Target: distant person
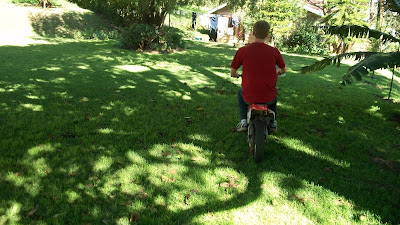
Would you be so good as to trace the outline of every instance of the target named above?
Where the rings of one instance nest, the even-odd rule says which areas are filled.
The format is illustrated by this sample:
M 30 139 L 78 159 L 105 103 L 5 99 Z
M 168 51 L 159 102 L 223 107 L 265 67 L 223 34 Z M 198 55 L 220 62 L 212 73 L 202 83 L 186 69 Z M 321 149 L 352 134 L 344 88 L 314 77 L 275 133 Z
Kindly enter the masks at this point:
M 195 30 L 196 29 L 196 25 L 197 15 L 195 12 L 192 12 L 192 29 Z
M 212 41 L 216 42 L 217 40 L 218 23 L 218 17 L 219 16 L 215 15 L 210 18 L 210 41 Z
M 250 44 L 241 48 L 237 51 L 231 64 L 231 77 L 239 77 L 237 70 L 243 65 L 243 70 L 241 87 L 238 92 L 238 103 L 239 107 L 240 121 L 237 126 L 237 131 L 241 132 L 247 130 L 247 111 L 248 105 L 255 103 L 266 103 L 273 112 L 274 110 L 276 116 L 277 108 L 276 110 L 277 101 L 276 96 L 277 92 L 276 87 L 278 74 L 279 75 L 286 73 L 287 69 L 285 63 L 281 54 L 277 48 L 272 47 L 265 43 L 269 36 L 270 26 L 268 22 L 261 20 L 254 24 L 253 29 L 254 41 Z M 275 118 L 273 125 L 269 128 L 272 132 L 277 131 L 277 122 Z

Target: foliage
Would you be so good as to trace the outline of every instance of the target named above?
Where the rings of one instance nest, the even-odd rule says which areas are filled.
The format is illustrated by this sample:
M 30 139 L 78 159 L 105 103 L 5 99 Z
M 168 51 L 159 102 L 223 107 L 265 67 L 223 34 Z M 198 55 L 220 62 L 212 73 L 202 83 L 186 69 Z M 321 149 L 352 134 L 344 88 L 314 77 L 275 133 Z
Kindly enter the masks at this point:
M 324 18 L 321 22 L 330 25 L 343 25 L 347 24 L 362 25 L 367 25 L 363 20 L 367 16 L 366 14 L 367 10 L 366 9 L 368 5 L 369 0 L 327 0 L 324 6 L 324 10 L 325 14 Z
M 158 35 L 156 27 L 151 25 L 138 23 L 135 23 L 124 29 L 121 33 L 121 47 L 124 48 L 129 49 L 133 49 L 135 50 L 140 49 L 144 50 L 150 47 L 154 40 L 157 39 Z
M 282 37 L 287 36 L 288 33 L 293 27 L 294 22 L 301 18 L 305 16 L 304 11 L 300 6 L 299 8 L 300 3 L 298 0 L 288 1 L 271 0 L 259 1 L 251 1 L 246 2 L 244 6 L 244 10 L 246 13 L 246 17 L 244 17 L 244 22 L 247 27 L 251 29 L 251 27 L 256 21 L 261 20 L 265 20 L 270 23 L 271 27 L 271 35 L 275 38 L 279 39 Z
M 128 26 L 133 23 L 138 23 L 147 24 L 153 26 L 161 26 L 164 22 L 166 14 L 171 11 L 175 8 L 177 4 L 177 0 L 138 0 L 140 1 L 121 0 L 117 1 L 113 0 L 70 0 L 76 3 L 82 7 L 90 9 L 107 17 L 111 20 L 118 25 Z
M 23 3 L 35 5 L 39 5 L 39 0 L 12 0 L 12 3 Z
M 278 45 L 278 47 L 284 49 L 286 48 L 289 52 L 313 54 L 324 55 L 328 53 L 326 42 L 319 31 L 318 27 L 313 26 L 312 22 L 303 21 L 298 23 L 294 29 L 293 29 L 288 37 L 284 39 L 281 45 Z
M 164 50 L 182 48 L 185 46 L 183 39 L 182 31 L 176 28 L 164 26 L 160 28 L 146 24 L 132 24 L 132 25 L 124 29 L 121 34 L 121 38 L 120 45 L 122 48 L 138 50 L 137 49 L 145 50 L 150 48 L 153 49 Z
M 160 33 L 159 37 L 160 37 L 159 43 L 161 48 L 166 50 L 171 49 L 185 48 L 185 42 L 183 41 L 183 37 L 184 35 L 182 31 L 178 29 L 173 27 L 164 26 L 160 28 Z
M 385 0 L 386 4 L 391 11 L 395 12 L 400 13 L 400 1 L 398 0 L 386 0 L 386 2 Z
M 320 23 L 330 26 L 351 24 L 364 26 L 368 25 L 362 20 L 367 17 L 366 10 L 369 0 L 327 0 L 324 5 L 324 17 Z M 330 38 L 329 42 L 333 44 L 335 53 L 345 53 L 355 41 L 350 37 L 337 36 L 340 38 Z
M 368 74 L 368 71 L 372 71 L 383 68 L 392 68 L 400 66 L 400 53 L 398 52 L 381 53 L 373 52 L 355 52 L 357 53 L 340 54 L 336 56 L 329 57 L 317 62 L 312 65 L 301 68 L 301 73 L 307 73 L 320 70 L 331 64 L 336 64 L 339 66 L 342 59 L 345 58 L 353 57 L 360 62 L 348 69 L 347 73 L 343 76 L 342 85 L 348 84 L 352 83 L 351 77 L 361 80 L 362 75 Z M 343 37 L 351 36 L 359 38 L 364 37 L 368 37 L 380 39 L 384 42 L 390 41 L 400 43 L 400 39 L 389 34 L 388 34 L 364 27 L 355 25 L 348 25 L 346 26 L 328 26 L 324 29 L 327 33 L 339 35 Z

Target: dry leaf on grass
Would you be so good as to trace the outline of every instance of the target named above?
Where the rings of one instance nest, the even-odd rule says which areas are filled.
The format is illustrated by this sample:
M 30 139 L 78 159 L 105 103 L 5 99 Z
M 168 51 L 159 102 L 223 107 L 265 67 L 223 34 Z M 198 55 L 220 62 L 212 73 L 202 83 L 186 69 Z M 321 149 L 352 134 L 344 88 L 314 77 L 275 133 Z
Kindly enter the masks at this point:
M 167 153 L 162 152 L 162 156 L 165 157 L 166 157 L 173 154 L 172 152 L 165 152 Z
M 27 214 L 28 218 L 29 217 L 33 215 L 37 212 L 39 205 L 36 205 L 34 209 Z
M 165 182 L 174 182 L 177 180 L 174 178 L 170 178 L 166 176 L 162 175 L 161 178 L 162 181 Z
M 186 194 L 185 197 L 184 201 L 186 205 L 189 205 L 189 201 L 188 203 L 190 196 L 190 194 Z
M 169 174 L 176 175 L 177 174 L 177 170 L 175 169 L 169 169 L 168 172 Z
M 129 222 L 132 224 L 136 224 L 140 219 L 140 215 L 134 211 L 133 211 L 130 217 Z

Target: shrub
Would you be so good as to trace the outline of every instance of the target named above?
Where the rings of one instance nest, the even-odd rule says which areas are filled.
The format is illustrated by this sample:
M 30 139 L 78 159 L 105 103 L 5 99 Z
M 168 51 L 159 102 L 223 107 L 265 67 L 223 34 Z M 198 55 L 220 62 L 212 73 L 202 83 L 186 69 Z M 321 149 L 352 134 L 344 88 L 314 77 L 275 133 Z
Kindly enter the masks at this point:
M 300 22 L 287 38 L 283 40 L 282 44 L 282 48 L 292 52 L 310 54 L 316 54 L 321 55 L 328 54 L 327 45 L 321 34 L 319 32 L 317 28 L 308 22 Z
M 160 37 L 159 41 L 161 46 L 161 48 L 168 50 L 169 49 L 173 49 L 184 48 L 185 46 L 185 44 L 183 40 L 183 34 L 181 30 L 177 29 L 178 28 L 164 26 L 160 28 Z
M 140 49 L 144 50 L 150 48 L 154 40 L 156 40 L 158 36 L 158 32 L 156 28 L 156 27 L 145 24 L 141 24 L 140 23 L 136 24 L 133 24 L 125 28 L 121 33 L 121 47 L 124 48 L 129 49 L 133 49 L 135 50 Z
M 147 49 L 166 50 L 181 48 L 184 48 L 183 33 L 179 29 L 171 27 L 163 27 L 159 28 L 145 24 L 134 24 L 124 29 L 121 33 L 121 46 L 122 48 L 138 50 L 137 49 L 145 50 Z

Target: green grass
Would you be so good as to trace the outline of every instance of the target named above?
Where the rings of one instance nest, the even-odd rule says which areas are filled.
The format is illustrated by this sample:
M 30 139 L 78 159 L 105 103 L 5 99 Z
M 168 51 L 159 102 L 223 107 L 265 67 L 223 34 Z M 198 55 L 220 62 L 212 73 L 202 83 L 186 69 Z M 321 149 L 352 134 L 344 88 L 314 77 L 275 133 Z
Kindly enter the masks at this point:
M 167 54 L 138 53 L 117 48 L 117 41 L 75 41 L 68 39 L 51 39 L 53 44 L 24 46 L 0 46 L 0 155 L 0 224 L 128 224 L 132 215 L 141 224 L 398 224 L 400 220 L 399 168 L 394 167 L 399 164 L 400 128 L 398 118 L 400 113 L 399 104 L 382 100 L 387 94 L 389 80 L 379 75 L 339 89 L 340 79 L 348 67 L 330 67 L 318 73 L 303 76 L 296 71 L 303 66 L 311 64 L 316 59 L 303 56 L 283 54 L 290 72 L 285 78 L 279 79 L 278 116 L 280 132 L 268 139 L 265 161 L 256 165 L 248 153 L 247 136 L 231 131 L 238 121 L 236 94 L 241 81 L 229 77 L 229 65 L 237 49 L 224 45 L 188 41 L 188 50 Z M 391 95 L 398 102 L 400 98 L 398 82 Z

